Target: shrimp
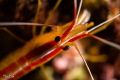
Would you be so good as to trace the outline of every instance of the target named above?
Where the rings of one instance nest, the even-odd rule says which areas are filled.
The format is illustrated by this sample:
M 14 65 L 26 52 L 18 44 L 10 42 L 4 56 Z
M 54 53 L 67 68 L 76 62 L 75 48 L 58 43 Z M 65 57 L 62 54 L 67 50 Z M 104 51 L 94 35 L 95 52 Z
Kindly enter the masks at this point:
M 0 79 L 3 80 L 4 80 L 6 75 L 11 75 L 15 77 L 6 78 L 8 79 L 6 80 L 12 80 L 17 79 L 28 73 L 33 70 L 37 67 L 47 62 L 57 55 L 60 51 L 65 50 L 67 50 L 69 46 L 65 44 L 67 44 L 69 42 L 73 42 L 78 39 L 83 37 L 88 36 L 95 38 L 103 42 L 105 42 L 105 40 L 97 37 L 93 35 L 90 34 L 90 33 L 106 23 L 110 21 L 119 16 L 120 16 L 120 14 L 92 28 L 88 30 L 85 29 L 90 26 L 92 25 L 90 24 L 87 25 L 79 23 L 78 18 L 80 11 L 81 6 L 82 4 L 82 0 L 81 0 L 78 11 L 77 13 L 77 0 L 74 0 L 74 17 L 72 21 L 70 26 L 64 27 L 62 27 L 60 31 L 62 31 L 60 35 L 59 33 L 58 36 L 51 34 L 55 34 L 57 31 L 57 29 L 48 33 L 38 36 L 26 43 L 25 46 L 24 46 L 13 52 L 5 58 L 0 62 L 0 65 L 3 65 L 1 66 L 0 67 Z M 48 25 L 36 23 L 24 23 L 20 22 L 12 23 L 3 22 L 5 23 L 0 23 L 1 26 L 14 25 L 35 25 L 44 26 L 60 28 L 58 27 L 60 26 Z M 92 79 L 93 80 L 95 80 L 94 79 L 88 66 L 85 60 L 81 54 L 79 55 L 81 55 L 84 62 L 89 72 Z M 112 43 L 107 43 L 107 40 L 106 43 L 115 47 L 119 49 L 120 49 L 120 46 L 111 42 Z M 46 37 L 49 37 L 49 39 L 46 39 Z M 40 40 L 42 41 L 39 41 Z

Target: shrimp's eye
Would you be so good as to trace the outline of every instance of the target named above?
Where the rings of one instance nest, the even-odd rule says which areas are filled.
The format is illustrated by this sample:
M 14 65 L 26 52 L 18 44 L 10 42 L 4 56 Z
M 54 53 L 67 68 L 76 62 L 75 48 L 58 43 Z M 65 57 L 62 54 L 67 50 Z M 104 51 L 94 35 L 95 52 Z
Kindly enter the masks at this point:
M 71 47 L 67 45 L 62 49 L 65 51 L 69 49 Z
M 61 38 L 59 37 L 61 36 L 56 36 L 55 38 L 55 42 L 59 42 Z

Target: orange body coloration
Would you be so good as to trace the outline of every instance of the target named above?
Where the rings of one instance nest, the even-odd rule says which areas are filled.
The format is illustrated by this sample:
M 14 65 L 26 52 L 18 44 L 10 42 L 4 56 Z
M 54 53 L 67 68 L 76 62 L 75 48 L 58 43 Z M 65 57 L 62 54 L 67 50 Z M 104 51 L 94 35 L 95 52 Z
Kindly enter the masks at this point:
M 22 76 L 32 70 L 36 68 L 37 66 L 42 64 L 48 61 L 58 53 L 63 47 L 63 45 L 57 47 L 56 45 L 59 44 L 53 40 L 54 41 L 50 41 L 42 45 L 41 46 L 34 49 L 24 54 L 22 53 L 24 55 L 19 54 L 22 56 L 20 57 L 19 55 L 19 58 L 14 62 L 12 62 L 8 63 L 7 68 L 6 65 L 3 69 L 3 67 L 1 67 L 0 72 L 0 79 L 3 80 L 6 78 L 2 75 L 6 74 L 4 75 L 11 75 L 15 76 L 12 78 L 8 78 L 8 80 L 13 80 L 18 78 Z M 67 35 L 75 24 L 75 22 L 74 22 L 76 18 L 75 19 L 76 15 L 76 0 L 74 0 L 74 7 L 75 5 L 74 10 L 74 20 L 71 26 L 71 29 L 67 29 L 67 34 L 65 30 L 64 38 L 66 35 L 67 37 Z M 4 66 L 4 61 L 3 59 L 3 64 L 0 64 Z M 65 41 L 64 45 L 66 43 Z M 62 39 L 64 39 L 63 37 Z

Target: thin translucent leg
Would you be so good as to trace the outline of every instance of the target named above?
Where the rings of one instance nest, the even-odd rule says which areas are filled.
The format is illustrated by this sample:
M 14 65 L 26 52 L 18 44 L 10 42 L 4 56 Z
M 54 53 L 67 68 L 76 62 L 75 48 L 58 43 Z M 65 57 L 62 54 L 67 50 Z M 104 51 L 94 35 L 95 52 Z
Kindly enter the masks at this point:
M 38 5 L 37 9 L 34 20 L 34 21 L 32 22 L 37 23 L 38 18 L 38 14 L 42 3 L 41 0 L 38 0 L 38 4 L 37 7 Z M 36 35 L 36 25 L 33 25 L 32 31 L 33 33 L 33 37 L 37 36 Z
M 45 80 L 49 80 L 49 78 L 46 73 L 45 70 L 45 66 L 43 65 L 40 66 L 42 72 L 44 75 Z
M 48 24 L 49 21 L 56 10 L 60 4 L 62 0 L 58 0 L 54 7 L 51 11 L 49 15 L 48 16 L 47 21 L 46 19 L 45 24 Z M 40 34 L 43 34 L 46 28 L 46 26 L 43 26 L 40 32 Z
M 18 37 L 9 30 L 8 29 L 4 27 L 5 28 L 0 28 L 1 29 L 5 31 L 10 35 L 19 41 L 23 43 L 26 43 L 26 41 Z
M 88 71 L 92 80 L 94 80 L 94 79 L 90 70 L 88 65 L 87 64 L 87 63 L 83 56 L 80 52 L 76 44 L 74 42 L 74 45 L 76 49 L 80 55 Z

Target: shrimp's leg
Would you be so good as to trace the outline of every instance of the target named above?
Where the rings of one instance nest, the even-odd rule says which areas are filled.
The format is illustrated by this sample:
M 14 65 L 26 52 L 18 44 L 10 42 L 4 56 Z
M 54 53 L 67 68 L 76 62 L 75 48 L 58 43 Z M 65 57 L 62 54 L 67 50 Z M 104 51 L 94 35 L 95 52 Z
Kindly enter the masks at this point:
M 26 41 L 20 38 L 14 34 L 9 30 L 5 27 L 1 28 L 0 29 L 1 29 L 5 31 L 10 35 L 19 41 L 23 43 L 26 43 Z
M 49 14 L 47 19 L 46 20 L 44 24 L 48 24 L 49 22 L 49 21 L 56 10 L 60 4 L 62 0 L 58 0 L 54 7 L 50 12 L 50 14 Z M 40 30 L 40 34 L 43 34 L 46 28 L 46 26 L 43 26 L 41 32 Z
M 44 64 L 40 66 L 41 70 L 44 75 L 45 80 L 49 80 L 49 78 L 47 74 L 46 73 Z
M 17 22 L 2 22 L 4 23 L 0 23 L 0 26 L 8 26 L 12 25 L 10 26 L 21 25 L 31 25 L 35 26 L 33 25 L 38 26 L 45 26 L 52 27 L 56 28 L 60 26 L 48 25 L 36 23 L 31 23 Z M 20 38 L 13 33 L 8 29 L 5 27 L 0 27 L 0 29 L 5 31 L 10 35 L 19 41 L 23 43 L 26 43 L 26 41 Z
M 38 5 L 36 6 L 38 6 L 36 12 L 35 17 L 33 22 L 36 23 L 37 23 L 38 19 L 38 16 L 41 5 L 42 4 L 41 0 L 36 0 L 38 1 Z M 33 33 L 33 37 L 37 36 L 36 35 L 36 25 L 33 25 L 32 31 Z

